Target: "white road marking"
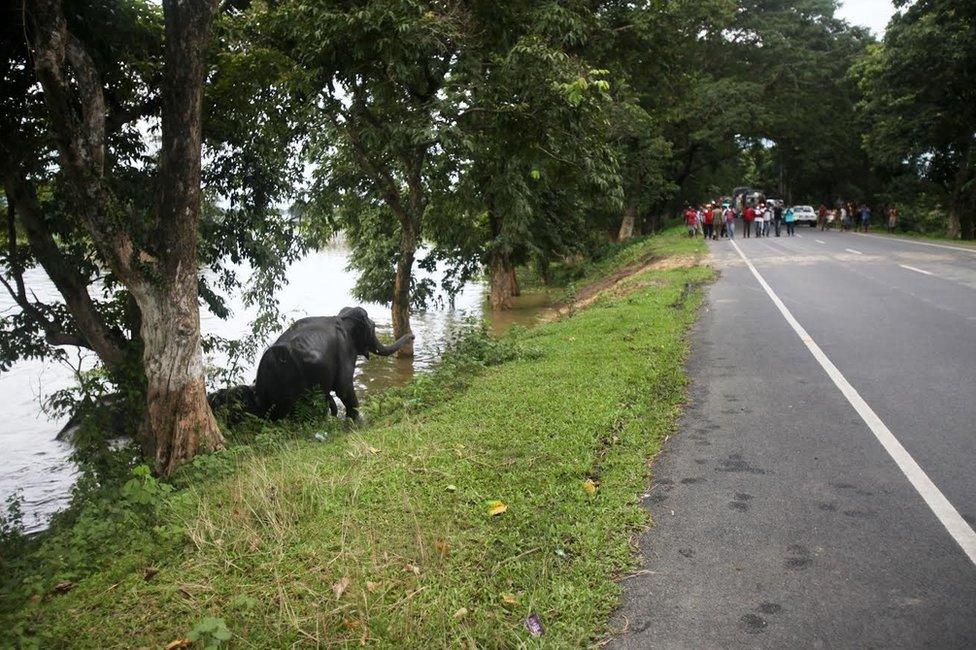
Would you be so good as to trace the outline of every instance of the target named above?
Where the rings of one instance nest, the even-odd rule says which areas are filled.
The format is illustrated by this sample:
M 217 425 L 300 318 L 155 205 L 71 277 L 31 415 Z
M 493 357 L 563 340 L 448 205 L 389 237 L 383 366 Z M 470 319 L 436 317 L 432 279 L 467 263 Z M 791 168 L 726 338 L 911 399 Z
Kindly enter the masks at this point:
M 863 253 L 854 249 L 848 248 L 844 249 L 848 252 L 860 255 L 863 255 Z
M 804 235 L 798 234 L 796 234 L 796 236 L 802 238 L 803 236 Z
M 733 242 L 733 246 L 777 308 L 836 386 L 849 402 L 908 480 L 974 565 L 976 565 L 976 533 L 932 481 L 875 412 L 864 400 L 796 319 L 737 244 Z
M 976 254 L 976 247 L 971 248 L 926 242 L 918 241 L 902 237 L 873 235 L 868 233 L 854 233 L 860 236 L 864 236 L 891 241 L 892 240 L 905 243 L 935 247 L 967 252 L 969 253 Z
M 817 239 L 816 242 L 820 244 L 825 244 L 826 242 L 822 240 Z
M 898 265 L 903 268 L 930 276 L 934 275 L 933 273 L 928 271 L 911 266 L 903 264 Z

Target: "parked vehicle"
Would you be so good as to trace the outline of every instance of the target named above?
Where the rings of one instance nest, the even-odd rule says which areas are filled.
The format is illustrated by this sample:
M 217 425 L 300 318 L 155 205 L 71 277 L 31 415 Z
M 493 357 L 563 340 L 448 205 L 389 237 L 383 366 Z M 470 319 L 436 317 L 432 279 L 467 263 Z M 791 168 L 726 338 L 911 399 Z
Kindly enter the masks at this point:
M 812 206 L 806 205 L 792 206 L 795 217 L 796 217 L 795 222 L 799 224 L 805 223 L 812 227 L 816 227 L 818 218 L 816 212 Z

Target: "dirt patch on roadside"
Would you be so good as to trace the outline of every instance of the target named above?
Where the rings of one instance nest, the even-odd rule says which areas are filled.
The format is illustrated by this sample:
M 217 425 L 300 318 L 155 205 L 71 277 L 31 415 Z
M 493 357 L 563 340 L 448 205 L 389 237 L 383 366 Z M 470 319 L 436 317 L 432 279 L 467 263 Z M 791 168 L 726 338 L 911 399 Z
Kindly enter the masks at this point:
M 632 293 L 640 289 L 657 284 L 654 280 L 631 282 L 625 281 L 647 271 L 686 268 L 698 265 L 704 257 L 699 254 L 692 255 L 675 255 L 662 258 L 651 257 L 626 266 L 598 281 L 583 287 L 571 301 L 565 301 L 555 304 L 549 313 L 540 318 L 541 322 L 548 322 L 571 314 L 577 310 L 587 308 L 602 297 L 607 295 L 619 297 Z

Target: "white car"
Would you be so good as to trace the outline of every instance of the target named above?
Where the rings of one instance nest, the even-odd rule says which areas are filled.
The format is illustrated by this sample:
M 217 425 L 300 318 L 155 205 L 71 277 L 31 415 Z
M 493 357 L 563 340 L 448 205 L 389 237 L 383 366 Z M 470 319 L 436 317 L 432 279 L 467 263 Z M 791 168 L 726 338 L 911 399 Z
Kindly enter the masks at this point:
M 813 207 L 808 205 L 792 206 L 795 217 L 795 224 L 807 223 L 811 226 L 817 226 L 817 214 Z

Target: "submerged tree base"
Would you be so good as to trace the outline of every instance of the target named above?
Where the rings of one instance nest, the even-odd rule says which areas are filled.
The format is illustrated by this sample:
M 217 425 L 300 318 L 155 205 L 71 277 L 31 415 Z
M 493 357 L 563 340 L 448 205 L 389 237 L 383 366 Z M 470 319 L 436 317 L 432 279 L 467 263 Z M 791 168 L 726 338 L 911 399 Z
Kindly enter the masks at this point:
M 413 387 L 378 398 L 371 427 L 323 436 L 326 443 L 303 440 L 267 444 L 269 429 L 260 444 L 200 458 L 188 471 L 202 471 L 209 457 L 211 479 L 194 478 L 193 487 L 162 495 L 151 476 L 137 477 L 129 492 L 155 507 L 156 527 L 142 526 L 98 549 L 85 547 L 80 529 L 56 530 L 45 553 L 23 558 L 21 569 L 3 588 L 0 624 L 28 642 L 61 647 L 162 646 L 201 627 L 220 629 L 259 647 L 281 647 L 294 643 L 378 643 L 404 647 L 475 644 L 505 648 L 530 641 L 524 621 L 534 613 L 553 647 L 583 646 L 603 635 L 620 588 L 613 581 L 634 565 L 630 536 L 647 522 L 636 497 L 647 485 L 647 462 L 673 427 L 685 394 L 683 362 L 701 291 L 695 288 L 712 277 L 708 268 L 648 268 L 616 284 L 613 292 L 571 317 L 510 335 L 504 343 L 531 353 L 498 356 L 490 367 L 459 384 L 455 375 L 421 377 Z M 699 251 L 703 243 L 671 234 L 636 241 L 596 268 L 600 276 L 642 258 Z M 76 546 L 97 554 L 99 571 L 88 575 L 56 558 L 53 549 Z M 34 586 L 38 598 L 28 597 L 24 585 Z

